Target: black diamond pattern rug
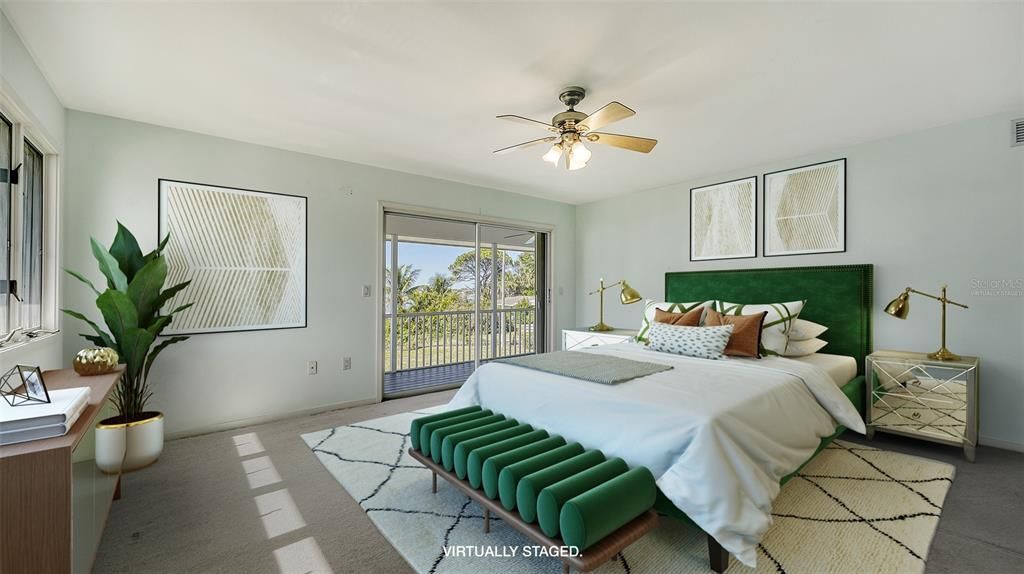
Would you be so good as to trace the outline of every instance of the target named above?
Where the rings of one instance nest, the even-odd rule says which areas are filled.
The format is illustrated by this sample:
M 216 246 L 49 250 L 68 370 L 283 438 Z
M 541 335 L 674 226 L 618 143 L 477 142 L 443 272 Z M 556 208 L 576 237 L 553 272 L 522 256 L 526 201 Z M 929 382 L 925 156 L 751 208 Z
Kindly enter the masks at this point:
M 836 440 L 784 487 L 773 505 L 773 524 L 759 546 L 757 572 L 892 572 L 921 573 L 955 469 L 947 464 Z M 549 557 L 522 556 L 529 540 L 501 521 L 492 521 L 491 534 L 484 534 L 482 509 L 439 478 L 437 495 L 431 493 L 431 473 L 407 454 L 409 422 L 428 412 L 411 412 L 303 435 L 304 439 L 329 472 L 362 507 L 373 522 L 416 571 L 423 573 L 547 573 L 560 571 L 560 563 Z M 594 572 L 603 573 L 709 573 L 704 535 L 697 530 L 666 517 L 660 527 Z M 445 555 L 444 547 L 463 546 L 470 556 Z M 733 560 L 729 573 L 753 571 Z

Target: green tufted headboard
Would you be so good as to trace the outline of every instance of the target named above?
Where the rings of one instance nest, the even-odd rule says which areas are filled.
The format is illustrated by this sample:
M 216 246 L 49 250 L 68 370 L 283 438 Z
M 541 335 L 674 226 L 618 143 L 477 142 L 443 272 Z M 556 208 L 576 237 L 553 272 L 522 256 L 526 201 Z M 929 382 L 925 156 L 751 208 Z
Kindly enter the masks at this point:
M 830 343 L 821 352 L 854 357 L 858 363 L 858 374 L 864 374 L 864 357 L 872 351 L 871 330 L 871 318 L 873 301 L 873 265 L 820 266 L 679 272 L 670 272 L 665 274 L 665 295 L 667 301 L 682 302 L 717 299 L 731 302 L 752 304 L 808 300 L 799 317 L 830 327 L 821 337 Z

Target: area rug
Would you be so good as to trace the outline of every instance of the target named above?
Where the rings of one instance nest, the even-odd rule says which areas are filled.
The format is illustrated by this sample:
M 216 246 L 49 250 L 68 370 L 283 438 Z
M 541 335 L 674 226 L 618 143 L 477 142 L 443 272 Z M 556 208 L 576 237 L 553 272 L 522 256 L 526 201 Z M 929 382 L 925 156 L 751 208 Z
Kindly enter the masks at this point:
M 773 524 L 759 547 L 757 572 L 876 572 L 921 573 L 955 469 L 951 465 L 836 440 L 785 486 L 773 506 Z M 327 470 L 361 506 L 375 525 L 418 573 L 559 573 L 562 564 L 550 557 L 522 556 L 531 542 L 508 525 L 492 519 L 491 534 L 484 534 L 482 509 L 443 480 L 438 480 L 438 494 L 431 494 L 431 473 L 407 454 L 409 421 L 427 412 L 411 412 L 302 435 Z M 699 530 L 666 517 L 658 528 L 594 572 L 601 573 L 709 573 L 705 536 Z M 729 573 L 754 572 L 732 559 Z

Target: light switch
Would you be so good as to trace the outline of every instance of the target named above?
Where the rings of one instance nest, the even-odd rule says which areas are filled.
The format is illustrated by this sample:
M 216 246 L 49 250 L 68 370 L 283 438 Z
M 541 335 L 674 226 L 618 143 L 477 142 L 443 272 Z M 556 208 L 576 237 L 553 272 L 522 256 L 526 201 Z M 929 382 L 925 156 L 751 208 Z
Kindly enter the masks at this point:
M 362 290 L 363 294 L 363 297 L 370 297 L 372 293 L 372 286 L 370 285 L 364 285 Z

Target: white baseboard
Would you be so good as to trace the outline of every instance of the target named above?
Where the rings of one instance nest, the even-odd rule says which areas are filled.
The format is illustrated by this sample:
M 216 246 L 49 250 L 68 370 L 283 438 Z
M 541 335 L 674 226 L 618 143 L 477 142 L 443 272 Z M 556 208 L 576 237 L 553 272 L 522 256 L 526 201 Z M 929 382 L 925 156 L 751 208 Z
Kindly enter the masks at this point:
M 165 439 L 171 440 L 196 436 L 272 422 L 298 416 L 308 416 L 336 410 L 378 403 L 382 401 L 376 398 L 371 398 L 332 404 L 293 412 L 253 417 L 223 422 L 187 430 L 166 434 Z
M 1024 444 L 985 436 L 979 436 L 979 442 L 981 445 L 1019 452 L 1024 452 Z

